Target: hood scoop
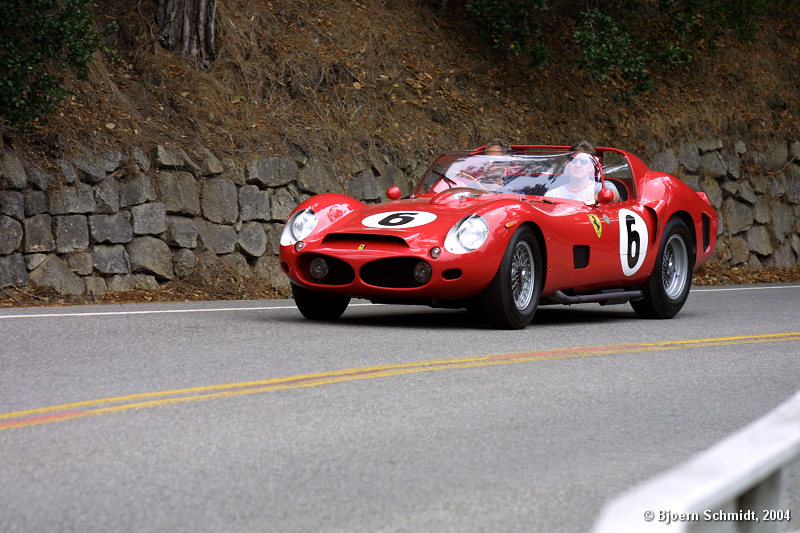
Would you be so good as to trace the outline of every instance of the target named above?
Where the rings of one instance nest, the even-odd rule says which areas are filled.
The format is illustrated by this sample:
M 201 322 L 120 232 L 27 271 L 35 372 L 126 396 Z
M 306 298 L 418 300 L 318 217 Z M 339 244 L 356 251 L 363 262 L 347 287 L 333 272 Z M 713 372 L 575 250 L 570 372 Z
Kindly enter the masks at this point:
M 408 243 L 402 238 L 398 236 L 376 233 L 354 233 L 344 232 L 342 233 L 331 233 L 326 235 L 323 239 L 322 243 L 339 242 L 352 242 L 363 243 L 372 242 L 391 243 L 401 245 L 408 248 Z

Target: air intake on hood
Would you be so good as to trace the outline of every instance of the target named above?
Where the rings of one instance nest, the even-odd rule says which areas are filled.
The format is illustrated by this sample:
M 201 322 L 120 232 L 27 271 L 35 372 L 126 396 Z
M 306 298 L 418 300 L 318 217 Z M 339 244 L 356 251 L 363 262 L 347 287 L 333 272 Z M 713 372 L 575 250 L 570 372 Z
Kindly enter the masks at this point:
M 356 242 L 360 243 L 371 242 L 378 242 L 393 243 L 408 247 L 408 245 L 405 240 L 398 236 L 375 233 L 368 233 L 364 234 L 358 233 L 332 233 L 325 236 L 322 243 L 335 242 Z

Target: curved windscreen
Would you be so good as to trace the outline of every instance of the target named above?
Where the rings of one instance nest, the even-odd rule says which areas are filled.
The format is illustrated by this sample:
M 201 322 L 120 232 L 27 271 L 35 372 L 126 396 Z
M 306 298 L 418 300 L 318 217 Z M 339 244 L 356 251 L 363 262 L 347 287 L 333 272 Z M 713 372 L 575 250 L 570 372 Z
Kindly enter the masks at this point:
M 412 195 L 419 196 L 435 194 L 452 189 L 471 189 L 482 193 L 517 194 L 594 202 L 595 194 L 603 187 L 610 188 L 619 194 L 623 201 L 633 189 L 632 176 L 627 159 L 620 153 L 606 150 L 596 157 L 585 153 L 559 150 L 553 151 L 519 152 L 501 155 L 489 155 L 478 152 L 450 152 L 440 155 L 423 176 Z
M 564 171 L 567 164 L 576 154 L 572 152 L 523 154 L 490 155 L 460 152 L 450 152 L 442 155 L 434 162 L 422 178 L 414 192 L 415 196 L 441 192 L 452 188 L 461 187 L 486 190 L 490 192 L 544 196 L 551 190 L 566 182 Z M 599 179 L 598 171 L 595 179 Z

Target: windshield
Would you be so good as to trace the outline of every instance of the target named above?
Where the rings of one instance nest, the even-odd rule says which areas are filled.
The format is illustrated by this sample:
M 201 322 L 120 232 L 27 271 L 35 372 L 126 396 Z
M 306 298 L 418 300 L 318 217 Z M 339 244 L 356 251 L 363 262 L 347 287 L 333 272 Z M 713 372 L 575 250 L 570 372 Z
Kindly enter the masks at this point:
M 434 194 L 455 188 L 466 188 L 501 194 L 518 194 L 544 196 L 550 191 L 564 184 L 568 179 L 564 172 L 568 162 L 575 157 L 577 153 L 564 151 L 556 153 L 524 153 L 493 156 L 471 152 L 452 152 L 441 155 L 431 166 L 423 176 L 414 192 L 415 196 Z M 602 178 L 598 164 L 594 179 L 598 181 Z

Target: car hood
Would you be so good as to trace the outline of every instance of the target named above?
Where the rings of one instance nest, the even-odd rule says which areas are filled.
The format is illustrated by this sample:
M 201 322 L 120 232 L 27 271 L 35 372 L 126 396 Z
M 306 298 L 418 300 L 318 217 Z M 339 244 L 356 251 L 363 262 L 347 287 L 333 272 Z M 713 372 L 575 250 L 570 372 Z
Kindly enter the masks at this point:
M 407 199 L 366 206 L 365 208 L 354 211 L 329 226 L 327 233 L 371 234 L 391 234 L 407 239 L 428 231 L 446 231 L 461 219 L 484 206 L 502 199 L 503 195 L 491 194 L 461 197 L 440 194 L 434 197 Z

